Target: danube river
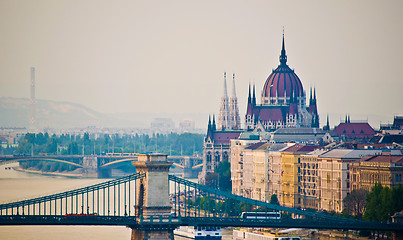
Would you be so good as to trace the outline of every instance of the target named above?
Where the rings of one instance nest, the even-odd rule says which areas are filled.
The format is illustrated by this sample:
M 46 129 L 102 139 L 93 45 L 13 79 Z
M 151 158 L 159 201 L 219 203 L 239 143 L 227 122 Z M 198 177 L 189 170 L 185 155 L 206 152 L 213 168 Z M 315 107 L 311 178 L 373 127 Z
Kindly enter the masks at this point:
M 77 179 L 62 177 L 52 177 L 15 171 L 12 169 L 5 169 L 14 166 L 18 166 L 18 162 L 13 164 L 5 165 L 0 165 L 0 203 L 4 203 L 14 201 L 41 196 L 73 189 L 90 185 L 105 181 L 105 179 Z M 86 240 L 90 239 L 103 240 L 108 240 L 112 239 L 119 240 L 130 240 L 131 236 L 131 229 L 124 227 L 94 226 L 0 226 L 0 239 L 39 240 L 72 240 Z M 223 237 L 223 239 L 231 239 L 231 234 Z M 181 240 L 186 238 L 176 237 L 175 240 Z

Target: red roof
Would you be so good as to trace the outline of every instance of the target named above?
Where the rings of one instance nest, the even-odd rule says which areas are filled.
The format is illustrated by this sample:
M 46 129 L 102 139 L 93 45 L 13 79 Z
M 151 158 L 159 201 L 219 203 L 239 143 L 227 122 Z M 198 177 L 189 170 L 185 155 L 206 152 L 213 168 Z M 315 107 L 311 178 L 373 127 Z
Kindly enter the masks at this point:
M 399 163 L 403 163 L 403 156 L 396 156 L 390 155 L 392 156 L 386 155 L 377 155 L 375 156 L 370 156 L 363 159 L 363 161 L 372 162 L 388 162 Z
M 266 143 L 267 142 L 259 142 L 254 144 L 253 144 L 245 148 L 245 149 L 249 149 L 253 150 L 258 148 Z
M 284 121 L 282 112 L 280 107 L 276 108 L 261 108 L 258 117 L 259 115 L 260 120 L 263 121 Z
M 314 145 L 304 145 L 296 144 L 292 146 L 283 150 L 282 152 L 306 152 L 311 152 L 315 150 L 316 149 L 320 148 L 320 146 Z
M 218 132 L 214 132 L 213 137 L 214 144 L 230 144 L 230 140 L 233 139 L 237 139 L 241 133 L 240 131 L 216 131 Z
M 335 128 L 334 132 L 339 136 L 344 136 L 347 138 L 370 138 L 374 136 L 375 132 L 373 128 L 367 123 L 341 123 Z

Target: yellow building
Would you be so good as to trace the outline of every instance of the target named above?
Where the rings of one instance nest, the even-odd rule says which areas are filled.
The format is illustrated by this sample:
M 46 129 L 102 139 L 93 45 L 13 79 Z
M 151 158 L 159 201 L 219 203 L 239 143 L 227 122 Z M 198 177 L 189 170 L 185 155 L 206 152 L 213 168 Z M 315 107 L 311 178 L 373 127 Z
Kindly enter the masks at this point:
M 300 184 L 300 156 L 316 149 L 319 146 L 313 146 L 301 145 L 297 144 L 292 146 L 281 151 L 281 170 L 282 168 L 281 177 L 281 205 L 289 207 L 300 207 L 301 203 L 301 198 L 300 193 L 301 189 Z
M 358 162 L 352 163 L 350 168 L 351 182 L 351 190 L 364 189 L 370 191 L 375 184 L 376 183 L 380 183 L 384 186 L 388 186 L 389 188 L 396 187 L 400 184 L 403 184 L 402 178 L 403 172 L 403 155 L 392 155 L 388 152 L 381 155 L 372 156 L 364 158 Z

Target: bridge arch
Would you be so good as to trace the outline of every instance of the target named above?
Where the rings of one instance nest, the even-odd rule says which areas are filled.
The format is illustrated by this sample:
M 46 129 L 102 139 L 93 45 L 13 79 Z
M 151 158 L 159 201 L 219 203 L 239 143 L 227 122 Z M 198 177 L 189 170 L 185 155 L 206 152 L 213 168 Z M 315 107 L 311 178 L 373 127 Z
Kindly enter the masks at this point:
M 18 158 L 9 160 L 1 161 L 0 164 L 1 165 L 17 162 L 37 161 L 41 161 L 54 162 L 71 165 L 74 166 L 81 168 L 83 167 L 82 165 L 77 163 L 64 160 L 52 158 L 33 158 L 21 159 Z
M 104 164 L 100 166 L 99 167 L 99 168 L 108 169 L 113 168 L 120 164 L 127 163 L 129 162 L 130 163 L 134 161 L 136 161 L 139 159 L 136 157 L 134 158 L 129 158 L 121 159 Z

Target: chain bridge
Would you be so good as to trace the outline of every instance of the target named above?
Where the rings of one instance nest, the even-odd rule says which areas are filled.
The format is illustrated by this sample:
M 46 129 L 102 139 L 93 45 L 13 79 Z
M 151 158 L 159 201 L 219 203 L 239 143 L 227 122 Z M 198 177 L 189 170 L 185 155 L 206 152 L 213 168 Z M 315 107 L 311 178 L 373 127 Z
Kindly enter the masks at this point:
M 167 156 L 162 154 L 140 154 L 137 161 L 133 162 L 138 173 L 76 189 L 40 197 L 13 202 L 0 204 L 0 225 L 101 225 L 126 226 L 132 229 L 132 239 L 173 239 L 173 230 L 181 225 L 194 226 L 246 227 L 295 228 L 325 229 L 393 231 L 398 234 L 402 234 L 403 226 L 395 223 L 381 223 L 350 219 L 275 205 L 235 195 L 195 183 L 191 181 L 167 174 L 172 162 L 167 161 Z M 281 212 L 281 219 L 246 219 L 241 217 L 241 212 L 274 212 Z

